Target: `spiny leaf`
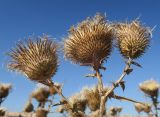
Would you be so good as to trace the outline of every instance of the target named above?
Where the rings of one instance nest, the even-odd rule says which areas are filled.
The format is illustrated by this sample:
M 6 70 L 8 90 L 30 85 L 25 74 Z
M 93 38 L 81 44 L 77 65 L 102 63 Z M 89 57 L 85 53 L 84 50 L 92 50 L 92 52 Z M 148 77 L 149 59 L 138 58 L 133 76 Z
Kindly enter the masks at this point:
M 125 81 L 122 81 L 119 83 L 123 91 L 125 90 Z
M 136 66 L 142 68 L 142 66 L 138 63 L 134 61 L 131 62 L 131 63 Z

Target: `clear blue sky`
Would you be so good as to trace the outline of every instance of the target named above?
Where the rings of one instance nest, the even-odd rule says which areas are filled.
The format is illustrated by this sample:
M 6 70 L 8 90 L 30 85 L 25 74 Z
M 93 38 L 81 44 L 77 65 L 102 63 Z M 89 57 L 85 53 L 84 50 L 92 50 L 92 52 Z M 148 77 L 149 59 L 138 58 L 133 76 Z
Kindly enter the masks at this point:
M 7 108 L 12 111 L 21 111 L 24 104 L 27 100 L 31 91 L 35 88 L 36 84 L 28 80 L 21 75 L 7 70 L 6 65 L 8 58 L 5 54 L 7 52 L 13 47 L 18 40 L 23 40 L 30 35 L 38 36 L 44 34 L 42 33 L 48 34 L 60 41 L 67 35 L 67 31 L 71 25 L 75 25 L 87 17 L 95 15 L 98 12 L 107 14 L 108 20 L 113 21 L 120 21 L 131 20 L 136 18 L 141 15 L 140 20 L 148 26 L 153 27 L 157 25 L 156 29 L 154 30 L 150 48 L 144 56 L 136 61 L 142 64 L 143 68 L 141 69 L 135 67 L 134 71 L 131 75 L 126 77 L 126 89 L 124 93 L 119 89 L 116 90 L 118 94 L 139 100 L 144 102 L 144 98 L 143 93 L 139 92 L 138 85 L 141 82 L 148 79 L 153 78 L 158 81 L 160 81 L 160 73 L 159 69 L 160 63 L 160 53 L 159 55 L 160 47 L 160 17 L 159 13 L 160 9 L 160 0 L 11 0 L 0 0 L 0 67 L 0 82 L 12 83 L 14 86 L 13 90 L 7 99 L 3 104 Z M 89 85 L 89 86 L 93 85 L 97 83 L 96 79 L 88 79 L 84 77 L 87 73 L 90 73 L 89 68 L 83 67 L 79 67 L 78 65 L 74 65 L 69 62 L 64 60 L 62 54 L 60 57 L 60 65 L 59 69 L 57 73 L 53 79 L 54 81 L 64 83 L 64 89 L 63 91 L 65 96 L 68 96 L 80 90 L 84 86 Z M 124 66 L 122 58 L 119 54 L 119 52 L 115 49 L 105 65 L 107 67 L 107 71 L 103 72 L 104 77 L 103 79 L 105 84 L 111 85 L 111 82 L 116 80 L 120 75 Z M 131 103 L 112 100 L 108 102 L 108 108 L 110 105 L 117 106 L 122 106 L 126 109 L 122 112 L 124 113 L 135 114 L 134 108 L 132 103 Z

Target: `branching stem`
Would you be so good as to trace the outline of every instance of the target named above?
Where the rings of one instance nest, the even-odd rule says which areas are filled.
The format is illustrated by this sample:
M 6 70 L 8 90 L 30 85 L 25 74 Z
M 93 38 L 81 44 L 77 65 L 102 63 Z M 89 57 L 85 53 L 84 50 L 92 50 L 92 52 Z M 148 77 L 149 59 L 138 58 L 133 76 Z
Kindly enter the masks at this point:
M 115 88 L 119 86 L 120 82 L 122 82 L 124 78 L 128 73 L 129 75 L 129 72 L 128 72 L 130 69 L 130 67 L 132 63 L 132 59 L 129 58 L 126 64 L 126 67 L 125 67 L 123 72 L 121 76 L 119 78 L 111 87 L 105 94 L 101 96 L 100 109 L 99 113 L 99 117 L 103 117 L 104 112 L 105 114 L 106 109 L 106 105 L 105 104 L 109 95 L 113 92 Z M 99 83 L 100 84 L 101 84 L 100 80 Z

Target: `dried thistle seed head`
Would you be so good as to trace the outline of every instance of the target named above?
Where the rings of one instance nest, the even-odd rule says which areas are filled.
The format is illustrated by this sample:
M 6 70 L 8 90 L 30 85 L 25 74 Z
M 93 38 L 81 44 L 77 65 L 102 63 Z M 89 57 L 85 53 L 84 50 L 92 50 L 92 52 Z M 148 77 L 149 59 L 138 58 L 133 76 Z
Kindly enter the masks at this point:
M 32 98 L 34 98 L 39 102 L 45 102 L 46 100 L 46 98 L 47 100 L 50 94 L 48 89 L 44 87 L 40 87 L 42 88 L 39 88 L 32 92 Z
M 87 102 L 86 98 L 80 93 L 79 93 L 77 94 L 76 94 L 70 97 L 69 99 L 70 105 L 73 107 L 71 108 L 78 110 L 76 111 L 80 111 L 84 112 L 86 108 Z
M 148 113 L 151 112 L 151 104 L 145 104 L 144 107 L 144 112 Z
M 120 24 L 116 25 L 115 31 L 116 29 L 116 43 L 123 57 L 128 58 L 135 59 L 139 57 L 144 54 L 146 50 L 149 45 L 150 40 L 151 36 L 151 32 L 149 28 L 147 27 L 143 27 L 145 26 L 141 25 L 139 21 L 135 20 L 130 23 L 118 23 Z
M 145 81 L 139 85 L 139 86 L 141 90 L 142 91 L 146 94 L 152 97 L 152 96 L 156 96 L 157 98 L 160 86 L 160 83 L 159 85 L 156 81 L 152 80 L 148 80 L 146 81 Z
M 95 110 L 99 109 L 100 105 L 100 97 L 98 89 L 98 87 L 94 87 L 92 88 L 84 88 L 82 91 L 83 95 L 86 97 L 87 103 L 88 106 L 91 111 L 97 111 Z
M 10 84 L 4 84 L 0 83 L 0 98 L 4 98 L 8 96 L 9 92 L 12 88 L 12 85 Z
M 57 67 L 57 58 L 58 60 L 57 53 L 57 45 L 51 40 L 47 37 L 46 36 L 44 37 L 38 37 L 35 42 L 31 39 L 28 39 L 25 44 L 21 42 L 17 44 L 17 47 L 10 52 L 9 55 L 11 58 L 11 60 L 9 64 L 8 63 L 8 68 L 14 71 L 17 71 L 24 74 L 26 76 L 31 80 L 36 81 L 43 81 L 47 79 L 49 79 L 56 73 Z
M 144 109 L 144 105 L 139 103 L 135 103 L 135 108 L 138 113 L 142 112 Z
M 112 49 L 112 45 L 113 35 L 111 26 L 106 22 L 105 17 L 105 16 L 98 14 L 93 18 L 88 18 L 80 23 L 77 27 L 72 26 L 70 30 L 68 36 L 64 42 L 64 51 L 65 57 L 75 63 L 88 66 L 99 67 L 102 63 L 110 54 Z
M 43 108 L 38 108 L 36 111 L 36 117 L 47 117 L 48 112 L 49 111 Z
M 33 104 L 29 101 L 30 102 L 27 102 L 23 110 L 25 112 L 31 112 L 35 109 L 34 108 Z

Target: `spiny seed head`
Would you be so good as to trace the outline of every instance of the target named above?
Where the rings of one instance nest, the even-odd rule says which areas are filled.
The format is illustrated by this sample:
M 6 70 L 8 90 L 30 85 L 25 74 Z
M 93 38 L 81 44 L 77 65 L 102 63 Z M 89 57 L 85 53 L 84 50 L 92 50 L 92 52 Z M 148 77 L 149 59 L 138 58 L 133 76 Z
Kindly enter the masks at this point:
M 68 36 L 64 42 L 64 53 L 66 58 L 71 60 L 74 63 L 78 63 L 84 65 L 90 66 L 99 67 L 102 62 L 110 55 L 112 48 L 112 43 L 113 35 L 111 26 L 106 22 L 105 17 L 105 16 L 98 14 L 93 18 L 88 18 L 80 23 L 77 27 L 72 26 L 70 30 Z
M 45 102 L 48 97 L 49 97 L 50 93 L 49 94 L 49 89 L 42 87 L 40 88 L 39 88 L 32 92 L 32 98 L 34 98 L 39 102 Z
M 160 88 L 160 84 L 153 80 L 149 80 L 145 81 L 139 85 L 140 89 L 146 94 L 152 97 L 153 96 L 158 96 L 159 88 Z
M 88 106 L 91 111 L 97 111 L 95 110 L 99 109 L 100 105 L 99 106 L 100 102 L 100 97 L 98 89 L 98 87 L 94 87 L 92 88 L 84 88 L 82 91 L 84 96 L 86 97 L 87 103 Z
M 48 112 L 49 111 L 43 108 L 38 108 L 36 111 L 36 117 L 47 117 Z
M 49 39 L 49 37 L 44 36 L 42 37 L 37 37 L 35 42 L 31 39 L 26 40 L 26 42 L 25 43 L 21 42 L 17 44 L 17 47 L 12 50 L 11 51 L 8 55 L 11 57 L 11 60 L 9 64 L 8 63 L 8 68 L 14 71 L 17 71 L 24 74 L 26 76 L 31 80 L 36 81 L 43 81 L 47 79 L 49 79 L 56 73 L 57 67 L 57 60 L 58 58 L 56 53 L 57 51 L 57 45 L 53 41 Z
M 117 24 L 115 29 L 116 33 L 116 43 L 119 49 L 121 54 L 126 58 L 128 58 L 135 59 L 139 57 L 144 54 L 146 50 L 149 45 L 150 40 L 151 36 L 151 32 L 149 28 L 147 27 L 143 27 L 145 26 L 141 25 L 139 21 L 135 20 L 130 23 L 119 23 L 118 26 Z
M 138 113 L 139 113 L 143 111 L 147 113 L 149 113 L 151 110 L 151 105 L 147 103 L 145 104 L 135 103 L 135 108 Z
M 76 94 L 70 97 L 69 99 L 70 105 L 71 103 L 72 108 L 76 109 L 76 110 L 84 112 L 86 108 L 87 102 L 85 97 L 80 93 Z
M 29 101 L 30 102 L 27 102 L 23 110 L 25 112 L 31 112 L 35 109 L 34 108 L 33 104 Z
M 144 105 L 139 103 L 135 103 L 135 108 L 138 113 L 142 112 L 144 109 Z
M 4 98 L 8 96 L 9 92 L 12 88 L 12 85 L 10 84 L 6 84 L 0 83 L 0 98 Z

